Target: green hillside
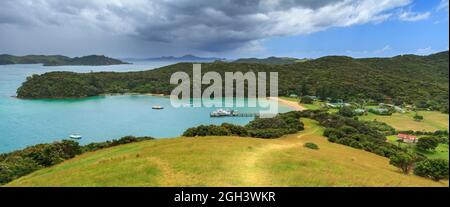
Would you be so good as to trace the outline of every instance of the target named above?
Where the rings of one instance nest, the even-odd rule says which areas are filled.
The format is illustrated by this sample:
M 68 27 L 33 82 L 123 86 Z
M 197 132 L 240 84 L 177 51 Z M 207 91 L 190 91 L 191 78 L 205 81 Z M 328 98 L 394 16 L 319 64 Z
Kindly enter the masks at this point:
M 180 138 L 148 141 L 119 146 L 85 154 L 52 167 L 43 169 L 9 183 L 5 186 L 444 186 L 448 186 L 448 181 L 435 182 L 431 180 L 411 175 L 404 175 L 396 168 L 390 165 L 388 159 L 371 153 L 332 143 L 325 138 L 321 136 L 323 130 L 313 121 L 305 119 L 306 131 L 274 140 L 230 137 Z M 313 150 L 302 146 L 308 142 L 313 142 L 319 146 L 319 150 Z
M 39 55 L 18 56 L 6 55 L 0 55 L 0 65 L 19 64 L 42 64 L 45 66 L 55 66 L 74 65 L 78 65 L 82 66 L 84 65 L 89 66 L 110 65 L 127 64 L 119 60 L 110 58 L 105 56 L 92 55 L 88 56 L 71 58 L 69 57 L 58 55 L 51 56 Z
M 430 108 L 448 112 L 448 51 L 430 56 L 401 56 L 390 58 L 364 59 L 354 59 L 349 57 L 331 56 L 305 62 L 285 65 L 252 64 L 246 63 L 223 63 L 219 62 L 202 64 L 202 72 L 215 71 L 220 73 L 229 72 L 245 72 L 249 71 L 260 72 L 279 71 L 279 96 L 288 96 L 292 94 L 305 94 L 318 96 L 324 98 L 335 98 L 350 101 L 361 98 L 378 103 L 381 102 L 398 104 L 413 104 L 421 108 Z M 54 72 L 41 75 L 35 75 L 27 80 L 17 92 L 19 98 L 46 98 L 94 96 L 107 93 L 128 93 L 126 92 L 169 94 L 176 85 L 170 85 L 169 80 L 174 72 L 182 71 L 192 74 L 192 63 L 180 63 L 149 71 L 121 73 L 107 72 L 82 74 L 67 72 Z

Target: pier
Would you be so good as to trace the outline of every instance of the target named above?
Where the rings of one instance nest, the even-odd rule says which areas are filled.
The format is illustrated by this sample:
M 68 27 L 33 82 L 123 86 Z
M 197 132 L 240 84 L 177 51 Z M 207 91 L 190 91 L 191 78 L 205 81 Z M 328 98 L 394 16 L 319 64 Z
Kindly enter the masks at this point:
M 210 117 L 260 117 L 260 113 L 239 113 L 238 111 L 234 110 L 219 109 L 210 113 Z
M 217 118 L 220 117 L 260 117 L 260 113 L 242 113 L 226 114 L 215 114 L 211 113 L 210 116 L 211 117 Z

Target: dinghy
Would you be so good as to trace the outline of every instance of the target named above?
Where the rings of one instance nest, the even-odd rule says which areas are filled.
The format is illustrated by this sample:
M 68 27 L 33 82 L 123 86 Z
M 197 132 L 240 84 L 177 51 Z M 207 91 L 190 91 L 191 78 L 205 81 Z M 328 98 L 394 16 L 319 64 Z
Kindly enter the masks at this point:
M 71 139 L 79 140 L 82 139 L 82 136 L 78 134 L 73 134 L 68 137 Z

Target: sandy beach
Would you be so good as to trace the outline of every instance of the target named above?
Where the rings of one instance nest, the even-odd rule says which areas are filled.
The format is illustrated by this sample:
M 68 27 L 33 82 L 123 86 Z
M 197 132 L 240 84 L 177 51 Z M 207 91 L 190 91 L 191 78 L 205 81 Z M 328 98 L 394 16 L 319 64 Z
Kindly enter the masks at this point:
M 278 97 L 269 97 L 270 100 L 274 100 L 279 102 L 281 104 L 289 106 L 291 108 L 292 108 L 297 111 L 302 111 L 307 109 L 305 108 L 296 102 L 292 101 L 285 100 Z

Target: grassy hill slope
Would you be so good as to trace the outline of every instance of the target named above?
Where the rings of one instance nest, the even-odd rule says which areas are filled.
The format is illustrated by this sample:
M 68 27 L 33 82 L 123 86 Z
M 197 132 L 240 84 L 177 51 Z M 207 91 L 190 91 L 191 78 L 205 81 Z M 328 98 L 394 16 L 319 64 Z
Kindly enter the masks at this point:
M 331 143 L 321 136 L 322 128 L 318 127 L 314 121 L 304 120 L 307 129 L 300 133 L 273 140 L 229 137 L 186 138 L 166 139 L 130 144 L 84 154 L 80 156 L 53 167 L 41 170 L 11 182 L 6 186 L 448 186 L 448 181 L 442 182 L 436 182 L 423 178 L 411 175 L 407 176 L 402 174 L 394 167 L 390 165 L 388 159 L 366 152 L 341 145 Z M 302 146 L 307 142 L 313 142 L 319 145 L 320 150 L 312 150 Z

